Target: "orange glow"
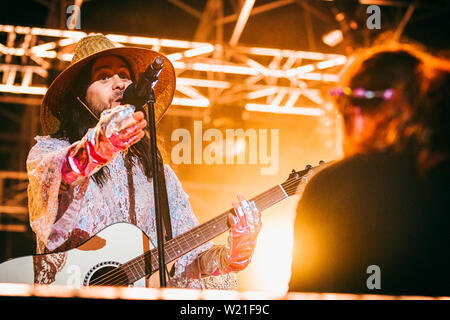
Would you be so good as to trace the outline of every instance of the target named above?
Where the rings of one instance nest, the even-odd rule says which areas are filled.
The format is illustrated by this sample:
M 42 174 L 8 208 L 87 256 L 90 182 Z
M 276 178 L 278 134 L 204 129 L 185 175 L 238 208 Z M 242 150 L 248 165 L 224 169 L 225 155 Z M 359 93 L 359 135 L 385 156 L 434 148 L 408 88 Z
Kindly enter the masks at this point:
M 295 114 L 300 115 L 319 116 L 323 116 L 323 110 L 317 108 L 295 107 L 286 107 L 269 105 L 248 103 L 244 108 L 249 111 L 266 112 L 284 114 Z
M 4 85 L 0 84 L 0 92 L 6 92 L 20 94 L 29 94 L 40 95 L 44 95 L 47 89 L 48 88 L 42 87 L 27 87 L 12 85 Z
M 266 215 L 263 216 L 263 226 L 258 237 L 258 241 L 252 261 L 245 271 L 241 271 L 242 275 L 238 275 L 238 279 L 244 288 L 248 286 L 254 290 L 268 292 L 266 293 L 281 295 L 287 293 L 291 270 L 293 229 L 292 231 L 292 218 L 295 211 L 294 207 L 296 202 L 290 199 L 276 209 L 271 210 L 270 216 Z
M 205 98 L 203 99 L 196 99 L 180 98 L 174 97 L 172 103 L 174 105 L 188 106 L 199 107 L 208 107 L 209 105 L 209 100 Z
M 255 2 L 255 0 L 246 0 L 242 7 L 238 20 L 235 26 L 235 28 L 231 37 L 230 42 L 231 45 L 236 45 L 240 37 L 245 25 L 246 24 L 249 17 L 251 11 Z
M 341 30 L 334 30 L 326 34 L 322 37 L 323 42 L 328 45 L 332 47 L 333 47 L 342 42 L 343 38 L 343 34 Z

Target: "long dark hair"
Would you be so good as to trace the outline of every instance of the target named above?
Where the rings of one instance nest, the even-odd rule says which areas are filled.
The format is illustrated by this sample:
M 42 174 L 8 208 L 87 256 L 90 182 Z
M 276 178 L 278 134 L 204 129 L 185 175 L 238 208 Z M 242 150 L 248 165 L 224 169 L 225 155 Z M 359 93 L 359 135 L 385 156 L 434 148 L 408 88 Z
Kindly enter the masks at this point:
M 95 127 L 98 121 L 81 103 L 77 98 L 78 97 L 87 105 L 85 97 L 87 89 L 90 84 L 92 61 L 83 68 L 78 75 L 75 80 L 71 90 L 64 98 L 62 114 L 59 130 L 50 136 L 54 138 L 62 139 L 67 141 L 71 144 L 82 139 L 90 128 Z M 152 178 L 152 159 L 149 154 L 150 142 L 149 137 L 145 136 L 132 147 L 132 155 L 129 151 L 126 155 L 125 162 L 132 163 L 133 159 L 137 159 L 138 163 L 149 180 Z M 95 173 L 92 177 L 97 184 L 103 185 L 106 180 L 110 178 L 108 166 L 104 166 Z M 147 114 L 142 107 L 136 107 L 136 111 L 142 111 L 147 119 Z M 132 72 L 132 68 L 127 68 L 130 70 L 131 80 L 135 82 L 135 76 Z M 162 162 L 161 154 L 158 152 L 158 160 Z

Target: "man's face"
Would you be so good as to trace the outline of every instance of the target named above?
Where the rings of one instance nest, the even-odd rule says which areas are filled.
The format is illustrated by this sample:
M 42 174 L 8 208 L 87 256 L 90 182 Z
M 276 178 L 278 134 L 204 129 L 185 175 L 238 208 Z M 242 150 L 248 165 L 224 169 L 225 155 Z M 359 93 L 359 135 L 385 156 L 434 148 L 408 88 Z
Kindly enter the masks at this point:
M 104 110 L 109 109 L 121 104 L 124 90 L 132 83 L 131 79 L 130 72 L 125 62 L 121 59 L 115 56 L 105 56 L 97 59 L 94 63 L 91 70 L 91 81 L 86 93 L 86 101 L 94 110 L 100 114 Z

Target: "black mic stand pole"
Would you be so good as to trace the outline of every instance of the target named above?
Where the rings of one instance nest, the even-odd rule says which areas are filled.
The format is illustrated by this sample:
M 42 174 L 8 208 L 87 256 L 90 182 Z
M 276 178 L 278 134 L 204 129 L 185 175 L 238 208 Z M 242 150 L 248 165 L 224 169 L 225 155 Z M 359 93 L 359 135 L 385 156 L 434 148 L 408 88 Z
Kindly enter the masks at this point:
M 147 103 L 148 107 L 147 118 L 148 118 L 150 133 L 150 148 L 152 163 L 152 175 L 154 194 L 155 212 L 157 236 L 158 257 L 159 265 L 159 270 L 160 284 L 161 288 L 166 287 L 165 266 L 165 261 L 164 238 L 162 219 L 160 200 L 158 169 L 157 149 L 156 140 L 156 126 L 154 106 L 155 100 L 153 88 L 151 92 Z

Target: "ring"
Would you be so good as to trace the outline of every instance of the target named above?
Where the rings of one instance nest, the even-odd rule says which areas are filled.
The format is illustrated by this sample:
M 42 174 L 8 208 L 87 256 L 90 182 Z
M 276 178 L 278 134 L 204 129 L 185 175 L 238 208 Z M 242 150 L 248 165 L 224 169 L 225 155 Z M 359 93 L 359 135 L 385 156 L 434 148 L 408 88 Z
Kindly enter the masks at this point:
M 256 206 L 255 201 L 252 201 L 248 204 L 250 204 L 250 207 L 253 212 L 257 212 L 258 210 Z
M 246 214 L 251 210 L 250 203 L 246 200 L 242 200 L 241 202 L 241 206 L 245 214 Z
M 255 225 L 259 223 L 259 221 L 258 210 L 254 201 L 249 202 L 247 201 L 248 206 L 248 210 L 246 213 L 246 218 L 249 225 Z

